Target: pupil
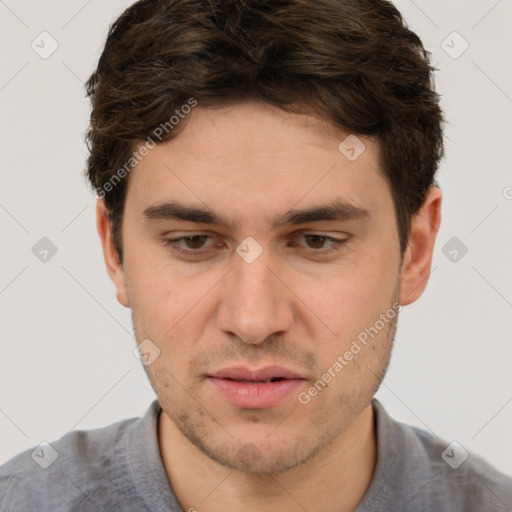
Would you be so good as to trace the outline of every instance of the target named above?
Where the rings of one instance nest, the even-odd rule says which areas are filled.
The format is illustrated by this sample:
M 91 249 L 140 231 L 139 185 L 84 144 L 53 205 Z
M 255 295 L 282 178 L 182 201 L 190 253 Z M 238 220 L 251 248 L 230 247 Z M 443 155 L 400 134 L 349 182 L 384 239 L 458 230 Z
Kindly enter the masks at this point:
M 308 236 L 310 242 L 313 241 L 313 244 L 308 244 L 314 248 L 322 248 L 324 241 L 324 237 L 316 235 L 307 235 L 307 238 Z
M 194 235 L 196 236 L 187 237 L 186 240 L 186 244 L 189 248 L 194 249 L 200 248 L 203 244 L 206 238 L 206 235 Z

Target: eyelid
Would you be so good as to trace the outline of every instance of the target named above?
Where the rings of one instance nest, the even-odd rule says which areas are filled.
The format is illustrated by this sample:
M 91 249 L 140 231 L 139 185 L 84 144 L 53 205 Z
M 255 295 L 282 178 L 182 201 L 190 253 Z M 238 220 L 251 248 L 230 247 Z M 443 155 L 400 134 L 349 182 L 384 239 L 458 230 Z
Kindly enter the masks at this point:
M 283 238 L 296 238 L 307 235 L 312 236 L 317 236 L 335 240 L 339 240 L 348 239 L 350 235 L 347 233 L 339 233 L 332 235 L 333 232 L 328 232 L 320 230 L 308 229 L 301 229 L 282 237 Z M 197 236 L 207 236 L 211 238 L 216 238 L 220 237 L 225 238 L 224 236 L 217 233 L 213 233 L 210 231 L 204 231 L 199 230 L 195 231 L 184 231 L 177 235 L 173 232 L 162 235 L 162 239 L 169 241 L 184 238 L 189 238 Z M 167 238 L 165 237 L 173 234 L 173 238 Z
M 348 241 L 350 237 L 346 235 L 342 238 L 334 237 L 320 232 L 303 230 L 293 233 L 292 241 L 304 236 L 317 236 L 324 239 L 330 243 L 329 247 L 317 249 L 309 248 L 301 244 L 294 243 L 294 245 L 301 245 L 303 251 L 313 255 L 326 256 L 336 252 L 340 250 L 342 245 Z M 164 238 L 163 241 L 166 247 L 175 252 L 190 256 L 200 256 L 204 255 L 216 247 L 223 244 L 215 244 L 206 248 L 193 249 L 189 249 L 178 244 L 185 239 L 201 236 L 205 236 L 213 241 L 215 237 L 209 233 L 191 232 L 190 233 L 172 238 Z
M 316 236 L 324 239 L 332 243 L 328 248 L 316 249 L 308 248 L 304 246 L 304 250 L 312 254 L 327 255 L 335 252 L 339 250 L 343 244 L 347 242 L 349 238 L 348 236 L 342 238 L 334 237 L 326 234 L 315 232 L 311 232 L 307 231 L 301 233 L 296 236 L 297 239 L 303 236 Z
M 213 241 L 214 241 L 214 237 L 210 234 L 206 233 L 197 233 L 195 232 L 190 234 L 184 235 L 176 236 L 172 238 L 163 238 L 163 241 L 166 246 L 170 246 L 179 247 L 178 243 L 185 239 L 204 236 Z M 199 253 L 203 248 L 195 250 L 191 249 L 185 249 L 189 252 Z M 217 243 L 213 246 L 218 245 Z

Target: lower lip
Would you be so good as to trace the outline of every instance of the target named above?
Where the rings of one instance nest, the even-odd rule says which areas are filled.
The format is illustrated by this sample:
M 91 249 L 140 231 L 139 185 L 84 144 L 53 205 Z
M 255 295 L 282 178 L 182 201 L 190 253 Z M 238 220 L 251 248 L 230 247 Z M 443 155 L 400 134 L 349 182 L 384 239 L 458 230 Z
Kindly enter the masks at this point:
M 254 383 L 231 380 L 222 378 L 208 377 L 209 380 L 224 397 L 229 402 L 233 405 L 241 408 L 256 409 L 263 409 L 275 406 L 281 402 L 300 386 L 304 384 L 305 379 L 284 379 L 280 381 L 260 383 Z

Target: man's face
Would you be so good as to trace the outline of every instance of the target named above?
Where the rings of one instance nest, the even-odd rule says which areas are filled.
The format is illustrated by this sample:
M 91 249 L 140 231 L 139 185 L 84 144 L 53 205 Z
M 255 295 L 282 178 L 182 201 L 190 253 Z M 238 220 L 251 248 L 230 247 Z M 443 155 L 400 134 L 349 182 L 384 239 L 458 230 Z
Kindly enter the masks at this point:
M 337 147 L 348 135 L 313 117 L 289 114 L 269 106 L 250 102 L 216 110 L 197 108 L 191 113 L 185 130 L 174 141 L 157 146 L 131 171 L 122 226 L 125 288 L 120 300 L 131 307 L 137 342 L 149 339 L 161 352 L 146 370 L 163 410 L 186 437 L 212 459 L 232 468 L 262 473 L 278 472 L 300 465 L 338 437 L 368 405 L 383 377 L 389 359 L 396 320 L 395 314 L 400 292 L 400 251 L 393 202 L 389 186 L 379 170 L 376 145 L 364 138 L 365 150 L 352 162 Z M 302 378 L 274 383 L 246 382 L 212 377 L 220 371 L 234 366 L 254 370 L 277 364 Z M 226 222 L 226 226 L 204 216 L 185 221 L 171 216 L 177 209 L 161 207 L 168 202 L 204 210 Z M 338 203 L 344 205 L 338 218 L 330 218 L 323 213 L 291 217 L 298 210 L 322 209 Z M 168 240 L 191 236 L 171 244 Z

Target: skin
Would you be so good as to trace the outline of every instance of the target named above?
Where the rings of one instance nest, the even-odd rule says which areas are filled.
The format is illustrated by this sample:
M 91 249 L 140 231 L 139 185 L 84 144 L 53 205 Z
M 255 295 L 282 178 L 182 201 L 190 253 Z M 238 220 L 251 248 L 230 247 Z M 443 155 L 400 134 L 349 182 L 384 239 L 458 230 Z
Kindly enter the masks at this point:
M 102 199 L 97 202 L 97 223 L 109 275 L 115 285 L 119 302 L 131 309 L 137 342 L 149 338 L 162 353 L 145 369 L 163 410 L 159 423 L 158 436 L 163 463 L 173 489 L 184 510 L 283 510 L 351 511 L 356 508 L 370 482 L 375 465 L 376 445 L 371 402 L 389 363 L 397 317 L 391 321 L 307 404 L 299 403 L 296 392 L 276 406 L 259 410 L 238 408 L 223 399 L 204 375 L 235 364 L 256 368 L 275 363 L 300 373 L 307 379 L 298 391 L 307 391 L 350 346 L 357 337 L 395 304 L 408 305 L 420 296 L 428 282 L 435 239 L 440 224 L 441 190 L 432 186 L 419 213 L 412 220 L 412 232 L 402 263 L 391 191 L 378 165 L 378 144 L 360 136 L 367 149 L 352 163 L 338 149 L 338 144 L 349 134 L 317 118 L 287 113 L 259 102 L 246 102 L 219 109 L 195 108 L 186 120 L 186 127 L 177 138 L 152 150 L 130 174 L 122 229 L 124 256 L 122 265 L 113 246 L 111 228 Z M 274 227 L 271 219 L 294 209 L 326 205 L 338 198 L 369 212 L 352 220 L 324 220 Z M 173 219 L 146 219 L 144 210 L 167 201 L 178 201 L 213 211 L 234 223 L 233 228 Z M 247 236 L 253 236 L 264 252 L 250 265 L 235 250 Z M 182 254 L 165 245 L 165 239 L 204 234 L 213 238 L 178 243 L 183 249 L 203 251 L 201 256 Z M 335 250 L 330 240 L 306 237 L 307 233 L 347 240 Z

